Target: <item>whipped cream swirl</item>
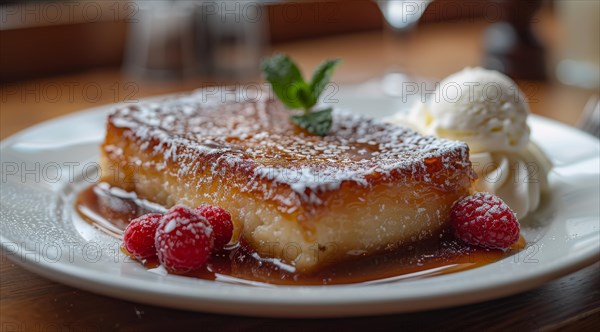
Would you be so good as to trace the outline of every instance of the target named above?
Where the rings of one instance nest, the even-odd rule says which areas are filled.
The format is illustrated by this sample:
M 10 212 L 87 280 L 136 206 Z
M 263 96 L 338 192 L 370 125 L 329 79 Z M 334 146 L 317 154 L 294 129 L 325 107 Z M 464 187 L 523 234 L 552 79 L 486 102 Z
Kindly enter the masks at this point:
M 525 148 L 518 152 L 489 152 L 471 153 L 470 158 L 479 179 L 475 182 L 475 190 L 493 193 L 503 199 L 521 219 L 538 208 L 542 192 L 547 189 L 547 175 L 553 165 L 535 143 L 530 142 Z

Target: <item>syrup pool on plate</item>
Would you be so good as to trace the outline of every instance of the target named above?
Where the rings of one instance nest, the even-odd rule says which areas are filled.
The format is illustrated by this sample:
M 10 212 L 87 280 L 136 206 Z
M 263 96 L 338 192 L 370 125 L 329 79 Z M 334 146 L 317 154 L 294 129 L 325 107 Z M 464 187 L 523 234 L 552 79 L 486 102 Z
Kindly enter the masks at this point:
M 354 259 L 335 264 L 311 274 L 296 273 L 294 267 L 275 259 L 264 257 L 247 246 L 242 239 L 237 245 L 213 256 L 204 268 L 184 275 L 205 279 L 246 284 L 315 285 L 362 283 L 378 283 L 428 277 L 467 270 L 492 263 L 511 255 L 525 246 L 523 237 L 509 250 L 488 249 L 466 245 L 456 239 L 447 231 L 427 240 L 403 246 L 393 251 L 377 255 L 363 256 L 359 253 L 354 253 Z M 149 212 L 166 212 L 166 208 L 139 198 L 133 193 L 110 187 L 103 182 L 89 187 L 80 193 L 76 202 L 76 209 L 82 217 L 100 230 L 121 240 L 123 231 L 131 219 Z M 158 260 L 144 262 L 146 267 L 153 268 L 158 266 Z

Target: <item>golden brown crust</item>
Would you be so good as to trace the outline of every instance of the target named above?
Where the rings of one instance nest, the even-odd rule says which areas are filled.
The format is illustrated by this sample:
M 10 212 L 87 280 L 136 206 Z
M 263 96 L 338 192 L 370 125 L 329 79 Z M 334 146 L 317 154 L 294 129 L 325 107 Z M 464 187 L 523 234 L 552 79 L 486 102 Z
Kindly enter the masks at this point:
M 280 204 L 283 210 L 314 210 L 327 205 L 331 194 L 342 187 L 348 190 L 361 190 L 382 183 L 404 182 L 425 184 L 442 191 L 449 192 L 468 186 L 473 176 L 470 165 L 467 146 L 462 143 L 421 136 L 415 132 L 372 120 L 346 115 L 336 115 L 331 133 L 325 137 L 306 134 L 288 121 L 289 112 L 278 102 L 271 100 L 255 103 L 230 103 L 214 105 L 201 105 L 191 98 L 189 102 L 176 102 L 172 104 L 144 105 L 120 109 L 109 117 L 107 139 L 102 148 L 107 155 L 114 154 L 114 140 L 128 139 L 131 145 L 154 157 L 156 170 L 176 170 L 182 181 L 197 176 L 226 178 L 230 185 L 238 187 L 240 191 L 254 194 L 264 200 Z

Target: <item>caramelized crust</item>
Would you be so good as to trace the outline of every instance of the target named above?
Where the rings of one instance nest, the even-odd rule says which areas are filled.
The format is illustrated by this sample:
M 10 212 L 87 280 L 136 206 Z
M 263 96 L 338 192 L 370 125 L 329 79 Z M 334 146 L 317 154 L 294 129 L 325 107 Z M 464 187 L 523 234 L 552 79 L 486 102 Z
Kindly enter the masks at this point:
M 140 197 L 168 206 L 179 203 L 193 205 L 204 203 L 219 205 L 229 210 L 233 217 L 237 233 L 262 254 L 279 259 L 302 271 L 309 271 L 330 262 L 360 254 L 369 254 L 432 235 L 445 224 L 450 206 L 457 199 L 469 193 L 473 176 L 467 146 L 462 143 L 421 136 L 410 130 L 353 115 L 334 113 L 334 125 L 328 136 L 320 137 L 306 133 L 289 122 L 289 111 L 275 100 L 235 103 L 203 103 L 198 93 L 155 104 L 142 104 L 116 110 L 108 119 L 106 139 L 102 146 L 103 180 L 113 185 L 136 192 Z

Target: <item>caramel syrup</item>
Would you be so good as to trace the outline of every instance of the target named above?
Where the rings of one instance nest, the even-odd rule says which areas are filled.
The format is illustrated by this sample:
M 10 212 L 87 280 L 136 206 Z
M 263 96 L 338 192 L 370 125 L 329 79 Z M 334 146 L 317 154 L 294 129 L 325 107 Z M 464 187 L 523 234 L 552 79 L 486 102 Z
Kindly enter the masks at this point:
M 212 256 L 204 268 L 183 275 L 211 280 L 257 285 L 319 285 L 359 283 L 363 284 L 388 282 L 401 280 L 416 279 L 463 271 L 492 263 L 513 254 L 526 246 L 523 237 L 508 251 L 469 246 L 455 239 L 448 231 L 430 239 L 403 246 L 391 252 L 363 257 L 358 255 L 353 259 L 332 265 L 312 274 L 303 274 L 295 272 L 294 267 L 283 263 L 275 259 L 263 257 L 244 243 L 243 239 L 236 245 Z M 101 183 L 90 187 L 80 193 L 76 201 L 76 209 L 82 217 L 100 230 L 116 238 L 120 238 L 130 219 L 150 212 L 166 212 L 165 207 L 137 198 L 135 194 L 126 192 L 116 188 L 110 188 L 107 184 Z M 157 260 L 150 260 L 143 263 L 148 268 L 159 267 Z

